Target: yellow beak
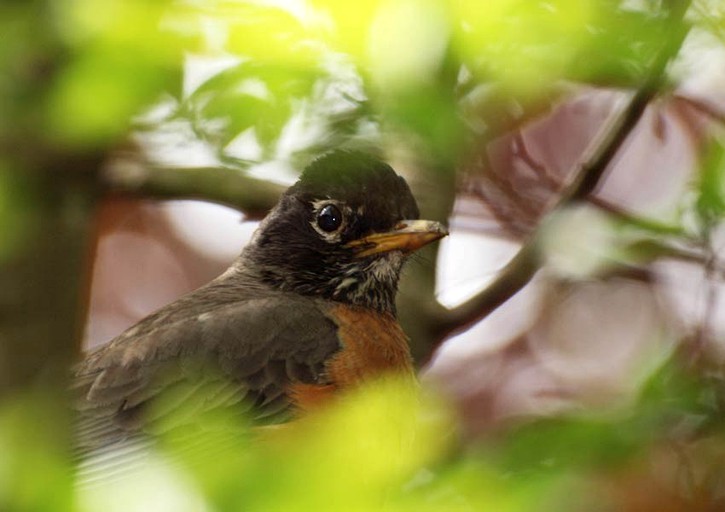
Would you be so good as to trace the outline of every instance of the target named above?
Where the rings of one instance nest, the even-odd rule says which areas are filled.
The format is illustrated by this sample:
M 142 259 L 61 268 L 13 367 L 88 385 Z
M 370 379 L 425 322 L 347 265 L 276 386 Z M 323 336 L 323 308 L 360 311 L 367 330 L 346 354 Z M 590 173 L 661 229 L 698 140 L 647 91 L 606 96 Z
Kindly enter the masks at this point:
M 406 253 L 410 253 L 449 234 L 447 229 L 439 222 L 424 220 L 405 220 L 398 223 L 390 232 L 375 233 L 348 243 L 347 247 L 357 250 L 356 257 L 363 257 L 398 250 Z

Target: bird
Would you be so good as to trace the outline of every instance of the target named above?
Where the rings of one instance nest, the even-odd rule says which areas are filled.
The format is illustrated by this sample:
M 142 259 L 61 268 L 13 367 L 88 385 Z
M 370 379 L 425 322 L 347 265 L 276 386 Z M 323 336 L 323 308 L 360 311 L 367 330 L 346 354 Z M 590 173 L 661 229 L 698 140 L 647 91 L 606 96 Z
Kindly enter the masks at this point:
M 106 344 L 86 354 L 73 370 L 72 385 L 76 415 L 76 443 L 83 453 L 146 435 L 168 415 L 193 402 L 192 413 L 234 408 L 243 411 L 259 424 L 285 422 L 322 406 L 338 394 L 390 372 L 415 375 L 408 340 L 397 319 L 395 301 L 401 269 L 412 252 L 449 234 L 440 222 L 419 220 L 419 209 L 407 183 L 388 164 L 374 156 L 359 151 L 336 150 L 322 155 L 310 163 L 261 223 L 234 263 L 216 279 L 149 315 Z

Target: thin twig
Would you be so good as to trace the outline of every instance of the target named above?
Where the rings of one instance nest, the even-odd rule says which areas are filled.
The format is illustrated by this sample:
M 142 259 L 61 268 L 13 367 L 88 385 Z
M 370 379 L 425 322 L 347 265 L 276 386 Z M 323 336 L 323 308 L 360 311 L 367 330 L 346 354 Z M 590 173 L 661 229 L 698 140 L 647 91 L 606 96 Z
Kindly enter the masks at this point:
M 593 195 L 587 198 L 588 202 L 597 208 L 609 214 L 615 218 L 627 224 L 641 229 L 650 232 L 666 235 L 671 235 L 681 237 L 690 240 L 690 238 L 681 226 L 674 224 L 670 224 L 645 217 L 640 216 L 633 214 L 618 206 L 606 200 Z
M 548 168 L 541 162 L 536 159 L 530 152 L 522 133 L 519 130 L 514 136 L 514 155 L 518 158 L 533 171 L 550 190 L 559 191 L 562 185 L 561 181 L 551 176 Z
M 725 111 L 721 110 L 718 106 L 703 99 L 683 96 L 679 96 L 679 99 L 685 103 L 697 112 L 721 124 L 725 124 Z

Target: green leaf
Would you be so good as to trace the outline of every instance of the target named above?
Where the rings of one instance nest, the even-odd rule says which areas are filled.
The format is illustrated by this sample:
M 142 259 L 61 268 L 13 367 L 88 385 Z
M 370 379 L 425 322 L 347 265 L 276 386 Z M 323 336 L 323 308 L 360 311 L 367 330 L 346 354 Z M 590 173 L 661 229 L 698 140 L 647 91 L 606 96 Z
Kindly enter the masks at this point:
M 279 63 L 266 63 L 253 61 L 243 63 L 217 74 L 199 87 L 187 100 L 185 108 L 194 113 L 195 123 L 199 130 L 210 140 L 223 147 L 245 130 L 253 128 L 261 144 L 269 146 L 278 139 L 284 127 L 292 117 L 295 107 L 309 98 L 317 81 L 324 75 L 317 68 L 292 67 Z
M 725 147 L 719 143 L 713 143 L 705 160 L 700 173 L 700 177 L 696 207 L 701 219 L 707 224 L 721 218 L 725 212 Z

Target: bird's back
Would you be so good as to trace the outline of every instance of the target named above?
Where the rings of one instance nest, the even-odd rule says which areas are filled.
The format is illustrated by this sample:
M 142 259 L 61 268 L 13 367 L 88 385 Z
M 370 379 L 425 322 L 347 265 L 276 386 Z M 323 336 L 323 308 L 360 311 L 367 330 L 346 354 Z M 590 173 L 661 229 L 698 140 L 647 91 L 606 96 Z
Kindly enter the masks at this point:
M 183 409 L 187 415 L 196 407 L 199 413 L 212 409 L 226 408 L 236 412 L 242 411 L 259 424 L 286 420 L 298 411 L 310 409 L 329 399 L 337 390 L 351 388 L 364 381 L 389 372 L 414 374 L 407 339 L 394 316 L 359 307 L 312 298 L 237 281 L 233 278 L 217 280 L 167 306 L 88 355 L 76 369 L 74 390 L 77 397 L 79 447 L 84 451 L 136 437 L 140 433 L 156 430 L 161 422 Z

